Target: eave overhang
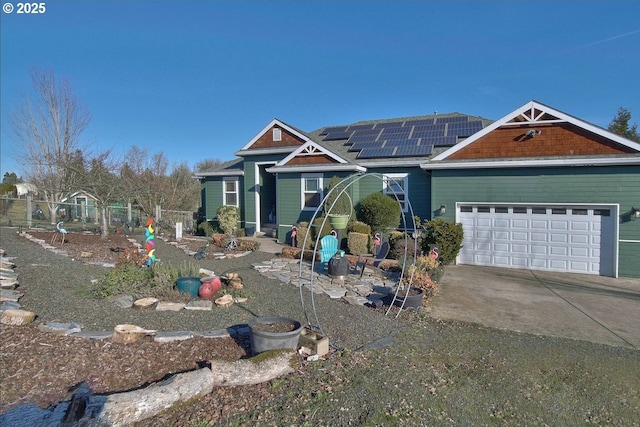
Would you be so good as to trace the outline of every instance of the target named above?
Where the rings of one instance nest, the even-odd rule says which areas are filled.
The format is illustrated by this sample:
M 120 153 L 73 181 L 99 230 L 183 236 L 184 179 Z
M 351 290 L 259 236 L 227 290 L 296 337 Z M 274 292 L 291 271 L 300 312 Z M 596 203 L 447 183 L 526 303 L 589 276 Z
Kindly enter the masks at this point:
M 287 166 L 276 166 L 266 169 L 267 172 L 272 173 L 313 173 L 329 171 L 334 172 L 347 171 L 360 172 L 365 173 L 367 169 L 359 165 L 351 164 L 342 164 L 324 164 L 304 166 L 305 165 Z
M 238 176 L 244 176 L 244 171 L 237 169 L 228 169 L 230 170 L 225 170 L 210 172 L 203 172 L 194 174 L 192 178 L 199 179 L 209 177 L 215 177 Z
M 531 167 L 578 167 L 601 166 L 627 166 L 640 165 L 640 157 L 635 157 L 617 158 L 594 158 L 548 159 L 543 160 L 539 159 L 504 160 L 470 161 L 463 161 L 457 162 L 453 161 L 431 162 L 422 164 L 421 168 L 425 170 L 469 169 L 487 169 Z

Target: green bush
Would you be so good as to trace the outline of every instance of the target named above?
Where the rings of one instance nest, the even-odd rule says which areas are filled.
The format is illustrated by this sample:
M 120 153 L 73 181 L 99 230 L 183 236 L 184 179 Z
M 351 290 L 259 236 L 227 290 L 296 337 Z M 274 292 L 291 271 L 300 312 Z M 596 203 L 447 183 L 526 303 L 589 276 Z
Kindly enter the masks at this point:
M 210 222 L 208 221 L 204 221 L 199 223 L 197 227 L 197 231 L 199 235 L 205 235 L 203 236 L 209 237 L 213 234 L 214 230 L 214 225 Z
M 358 219 L 370 225 L 373 231 L 382 231 L 396 229 L 400 223 L 401 213 L 401 208 L 397 201 L 393 198 L 378 192 L 369 195 L 362 199 L 358 206 Z
M 123 263 L 112 269 L 108 269 L 103 276 L 92 289 L 92 294 L 98 298 L 106 298 L 123 294 L 130 295 L 135 299 L 149 297 L 180 298 L 180 294 L 174 291 L 176 281 L 178 277 L 189 276 L 199 276 L 199 267 L 189 261 L 177 266 L 170 264 L 155 263 L 150 267 L 140 267 L 132 263 Z
M 405 246 L 406 248 L 406 257 L 409 259 L 413 259 L 416 252 L 416 244 L 415 239 L 408 235 L 404 232 L 396 231 L 390 232 L 389 239 L 390 248 L 389 257 L 398 260 L 402 260 L 405 256 Z
M 437 218 L 433 220 L 424 222 L 423 226 L 425 230 L 422 242 L 422 249 L 425 254 L 429 252 L 429 244 L 437 244 L 439 249 L 439 259 L 442 265 L 446 265 L 454 261 L 462 247 L 462 243 L 464 235 L 462 224 L 446 221 L 441 218 Z
M 371 235 L 372 233 L 371 227 L 367 224 L 361 221 L 354 221 L 349 224 L 349 226 L 348 231 L 353 232 Z
M 308 222 L 300 222 L 297 228 L 297 240 L 296 247 L 302 249 L 305 237 L 308 231 Z M 306 245 L 304 249 L 312 249 L 314 240 L 312 236 L 310 235 L 307 240 Z
M 234 235 L 236 230 L 238 226 L 239 216 L 239 212 L 237 207 L 228 205 L 224 205 L 217 208 L 216 214 L 220 227 L 225 234 L 230 235 Z
M 348 232 L 348 237 L 347 246 L 350 254 L 357 255 L 365 254 L 370 253 L 369 244 L 370 236 L 367 234 L 355 232 Z
M 321 225 L 324 220 L 324 217 L 317 217 L 313 222 L 312 235 L 314 242 L 319 233 L 320 238 L 331 233 L 332 229 L 328 219 L 320 230 Z

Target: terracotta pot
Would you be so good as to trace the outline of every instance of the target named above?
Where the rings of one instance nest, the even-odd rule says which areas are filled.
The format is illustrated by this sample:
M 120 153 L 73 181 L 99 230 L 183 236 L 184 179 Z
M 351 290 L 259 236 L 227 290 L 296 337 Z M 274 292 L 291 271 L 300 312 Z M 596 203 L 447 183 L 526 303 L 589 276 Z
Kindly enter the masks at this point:
M 198 292 L 200 298 L 210 300 L 216 295 L 221 288 L 222 284 L 220 278 L 213 276 L 212 277 L 202 278 L 201 281 L 201 285 Z

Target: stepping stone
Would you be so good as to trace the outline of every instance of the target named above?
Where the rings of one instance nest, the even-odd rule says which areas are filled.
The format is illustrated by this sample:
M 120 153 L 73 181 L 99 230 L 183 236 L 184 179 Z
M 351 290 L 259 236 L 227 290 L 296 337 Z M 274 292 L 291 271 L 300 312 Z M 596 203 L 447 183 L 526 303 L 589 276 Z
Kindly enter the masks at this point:
M 223 329 L 224 330 L 218 330 L 199 332 L 193 332 L 193 336 L 201 337 L 206 338 L 226 338 L 230 337 L 230 335 L 228 331 Z
M 35 319 L 36 314 L 30 311 L 19 309 L 8 309 L 0 312 L 0 323 L 7 325 L 22 325 L 30 323 Z
M 46 332 L 51 332 L 55 333 L 59 335 L 68 335 L 81 332 L 81 328 L 78 324 L 74 323 L 65 323 L 52 322 L 38 325 L 38 329 L 42 330 Z
M 185 303 L 165 302 L 160 302 L 159 301 L 156 307 L 156 311 L 179 311 L 185 308 Z
M 89 339 L 101 340 L 108 339 L 112 337 L 112 333 L 111 332 L 99 331 L 82 331 L 80 332 L 71 334 L 72 336 L 77 337 Z
M 10 301 L 17 302 L 24 294 L 20 292 L 13 290 L 0 289 L 0 302 L 5 301 Z
M 188 331 L 175 331 L 171 332 L 157 332 L 154 337 L 154 341 L 158 342 L 163 343 L 186 340 L 192 338 L 192 333 Z
M 192 301 L 187 304 L 186 304 L 184 308 L 188 310 L 202 310 L 204 311 L 211 310 L 213 306 L 213 302 L 208 300 L 200 300 L 196 301 Z

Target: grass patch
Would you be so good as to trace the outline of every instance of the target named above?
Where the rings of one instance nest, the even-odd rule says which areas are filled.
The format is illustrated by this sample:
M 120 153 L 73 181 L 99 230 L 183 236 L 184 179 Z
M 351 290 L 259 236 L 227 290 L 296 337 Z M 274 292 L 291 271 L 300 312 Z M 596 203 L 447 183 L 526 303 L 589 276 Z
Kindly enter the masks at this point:
M 252 412 L 237 414 L 226 420 L 231 425 L 245 425 L 258 422 L 262 425 L 391 425 L 404 426 L 427 425 L 472 425 L 476 426 L 525 425 L 638 426 L 640 422 L 640 377 L 637 373 L 640 358 L 638 350 L 611 347 L 592 343 L 503 331 L 457 322 L 440 322 L 416 317 L 417 324 L 398 335 L 396 344 L 381 349 L 358 352 L 335 352 L 329 360 L 310 363 L 302 374 L 276 379 L 272 384 L 273 397 Z

